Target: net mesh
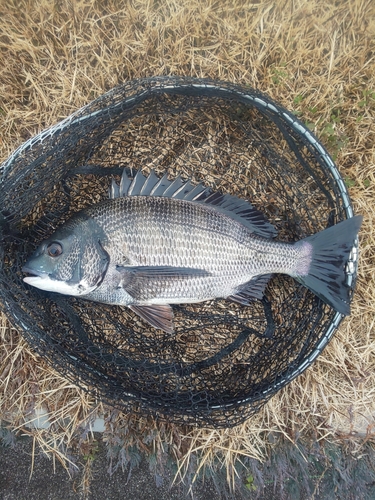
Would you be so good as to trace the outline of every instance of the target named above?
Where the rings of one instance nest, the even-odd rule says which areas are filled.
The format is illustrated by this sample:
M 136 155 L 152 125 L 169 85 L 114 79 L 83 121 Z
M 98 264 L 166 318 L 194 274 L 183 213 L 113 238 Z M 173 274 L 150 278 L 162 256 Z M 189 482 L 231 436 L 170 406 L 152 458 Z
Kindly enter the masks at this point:
M 169 179 L 180 176 L 218 191 L 250 200 L 277 229 L 279 241 L 295 241 L 353 215 L 345 187 L 330 157 L 312 134 L 291 114 L 265 96 L 251 89 L 216 81 L 166 77 L 133 81 L 112 90 L 53 127 L 39 134 L 20 147 L 1 167 L 1 242 L 0 299 L 1 307 L 33 348 L 57 370 L 77 385 L 94 393 L 104 401 L 119 408 L 157 415 L 175 422 L 225 427 L 239 424 L 260 408 L 271 396 L 309 366 L 328 342 L 341 319 L 340 315 L 297 282 L 286 276 L 275 276 L 268 284 L 264 298 L 248 307 L 222 300 L 173 307 L 175 316 L 175 333 L 171 335 L 148 326 L 127 308 L 100 304 L 41 291 L 23 284 L 21 268 L 29 254 L 63 222 L 78 210 L 107 198 L 112 177 L 118 181 L 125 167 L 130 177 L 140 170 L 146 175 L 153 169 L 160 178 L 167 171 Z M 348 284 L 354 283 L 356 262 L 353 258 L 352 269 L 348 274 Z

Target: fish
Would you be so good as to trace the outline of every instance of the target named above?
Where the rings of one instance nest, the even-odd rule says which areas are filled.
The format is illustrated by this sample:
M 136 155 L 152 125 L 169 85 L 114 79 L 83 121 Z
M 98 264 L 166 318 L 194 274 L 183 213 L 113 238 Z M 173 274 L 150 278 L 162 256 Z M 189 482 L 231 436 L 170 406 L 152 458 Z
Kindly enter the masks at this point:
M 277 231 L 262 212 L 258 210 L 248 201 L 229 194 L 218 193 L 200 184 L 196 185 L 179 177 L 169 181 L 166 174 L 160 178 L 152 170 L 147 177 L 140 171 L 131 179 L 124 170 L 119 184 L 112 180 L 109 198 L 77 212 L 40 245 L 23 266 L 24 283 L 43 290 L 107 304 L 127 306 L 150 325 L 167 333 L 174 332 L 173 304 L 196 303 L 216 299 L 227 299 L 246 306 L 262 298 L 270 278 L 277 273 L 288 274 L 344 316 L 350 313 L 350 288 L 346 282 L 346 266 L 362 222 L 362 215 L 354 216 L 296 242 L 277 241 Z

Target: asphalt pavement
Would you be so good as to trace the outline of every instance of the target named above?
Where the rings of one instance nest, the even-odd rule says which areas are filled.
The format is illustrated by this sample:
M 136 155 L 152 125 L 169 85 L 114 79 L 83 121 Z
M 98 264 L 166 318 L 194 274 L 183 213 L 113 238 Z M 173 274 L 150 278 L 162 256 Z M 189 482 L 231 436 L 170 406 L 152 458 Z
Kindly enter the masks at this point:
M 217 500 L 224 497 L 215 490 L 213 482 L 209 480 L 195 486 L 192 495 L 187 493 L 186 488 L 180 485 L 171 486 L 173 478 L 167 471 L 161 479 L 162 484 L 157 487 L 154 477 L 144 459 L 128 478 L 128 471 L 117 470 L 111 476 L 108 472 L 108 461 L 105 448 L 101 443 L 98 452 L 92 462 L 90 477 L 85 479 L 82 466 L 80 472 L 71 477 L 58 461 L 54 461 L 43 454 L 36 452 L 32 465 L 32 438 L 20 438 L 13 447 L 0 446 L 0 500 L 123 500 L 180 500 L 184 499 L 205 500 Z M 240 495 L 234 495 L 229 498 L 237 499 L 244 498 Z

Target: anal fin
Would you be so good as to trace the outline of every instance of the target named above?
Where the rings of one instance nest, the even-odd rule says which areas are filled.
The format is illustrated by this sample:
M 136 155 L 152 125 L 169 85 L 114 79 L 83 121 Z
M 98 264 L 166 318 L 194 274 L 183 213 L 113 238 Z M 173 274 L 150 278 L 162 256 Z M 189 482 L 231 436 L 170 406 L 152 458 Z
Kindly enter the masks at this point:
M 161 305 L 150 304 L 152 305 L 133 305 L 127 306 L 152 326 L 158 329 L 161 329 L 167 333 L 174 333 L 173 311 L 170 305 L 167 304 Z
M 236 292 L 227 298 L 230 300 L 237 302 L 243 305 L 248 305 L 253 300 L 259 299 L 258 300 L 262 299 L 264 292 L 269 280 L 272 276 L 272 274 L 266 274 L 264 275 L 256 276 L 242 286 L 238 287 Z

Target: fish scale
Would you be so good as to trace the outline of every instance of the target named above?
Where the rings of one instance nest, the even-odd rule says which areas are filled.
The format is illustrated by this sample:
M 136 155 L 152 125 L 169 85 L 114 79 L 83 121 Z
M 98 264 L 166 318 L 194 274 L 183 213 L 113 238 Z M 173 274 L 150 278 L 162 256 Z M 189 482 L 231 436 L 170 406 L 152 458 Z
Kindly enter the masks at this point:
M 187 206 L 187 202 L 167 198 L 135 197 L 105 202 L 104 215 L 96 216 L 94 211 L 88 213 L 106 232 L 112 254 L 121 253 L 124 244 L 129 258 L 134 265 L 165 265 L 203 268 L 211 271 L 232 272 L 237 269 L 241 274 L 258 271 L 258 261 L 253 258 L 257 251 L 264 250 L 264 242 L 259 241 L 251 235 L 249 230 L 229 218 L 210 210 L 203 206 Z M 153 214 L 145 217 L 145 206 L 152 208 L 158 207 Z M 116 226 L 110 222 L 113 218 L 120 221 Z M 120 248 L 115 248 L 116 242 L 120 242 Z M 280 243 L 277 247 L 289 248 Z M 245 258 L 248 262 L 244 268 Z M 163 217 L 158 216 L 163 212 Z M 171 252 L 174 248 L 177 252 Z M 142 262 L 138 261 L 141 256 Z

